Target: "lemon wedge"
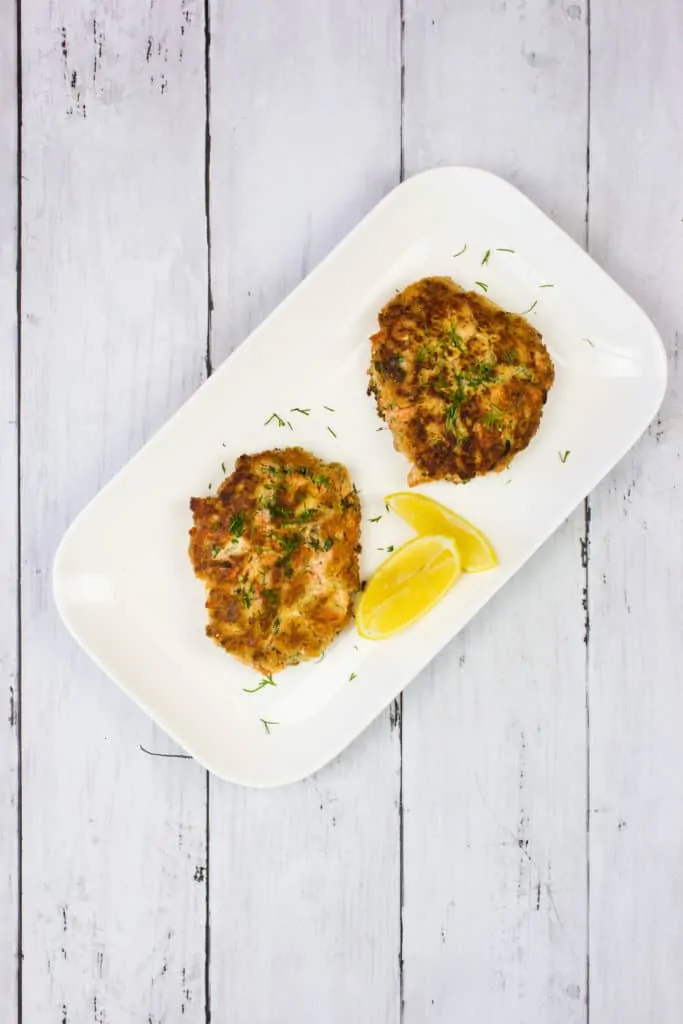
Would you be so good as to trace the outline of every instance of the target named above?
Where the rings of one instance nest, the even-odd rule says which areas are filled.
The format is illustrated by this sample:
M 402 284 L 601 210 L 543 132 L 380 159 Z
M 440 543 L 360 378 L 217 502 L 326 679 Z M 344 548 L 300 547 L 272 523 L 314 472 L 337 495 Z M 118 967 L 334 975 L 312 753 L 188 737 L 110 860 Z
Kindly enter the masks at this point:
M 461 575 L 461 560 L 457 545 L 452 538 L 440 536 L 422 536 L 414 539 L 399 548 L 384 562 L 370 579 L 357 608 L 356 619 L 358 631 L 364 638 L 374 640 L 388 638 L 424 615 L 440 600 Z
M 417 493 L 398 492 L 388 496 L 385 500 L 388 507 L 402 518 L 420 535 L 439 535 L 453 538 L 460 552 L 463 571 L 473 573 L 491 569 L 499 565 L 495 550 L 485 535 L 467 520 L 440 503 L 425 495 Z

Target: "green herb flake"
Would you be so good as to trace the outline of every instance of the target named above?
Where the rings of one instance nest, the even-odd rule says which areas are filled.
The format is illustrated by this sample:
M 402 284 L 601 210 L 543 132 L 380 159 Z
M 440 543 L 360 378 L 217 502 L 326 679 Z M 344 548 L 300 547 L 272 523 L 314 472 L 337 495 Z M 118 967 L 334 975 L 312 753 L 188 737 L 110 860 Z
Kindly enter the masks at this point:
M 502 419 L 502 411 L 496 406 L 492 404 L 490 410 L 486 413 L 482 419 L 482 421 L 486 427 L 492 428 L 494 427 L 501 431 L 502 427 L 501 423 Z
M 348 681 L 350 682 L 356 679 L 357 678 L 357 674 L 353 672 L 349 675 L 349 679 Z
M 591 339 L 586 337 L 582 339 L 582 340 L 588 343 L 591 347 L 595 347 L 595 342 Z
M 372 523 L 376 523 L 380 521 L 382 518 L 382 514 L 377 516 L 369 519 L 368 521 Z
M 449 339 L 452 345 L 462 351 L 464 346 L 462 344 L 463 340 L 455 328 L 452 324 L 450 324 L 448 330 Z
M 214 544 L 211 549 L 211 555 L 215 559 L 222 550 L 222 546 L 219 544 Z
M 337 435 L 335 431 L 328 425 L 327 428 L 328 432 L 334 437 L 337 438 Z
M 279 725 L 280 723 L 276 721 L 268 720 L 261 718 L 260 720 L 264 727 L 266 734 L 270 734 L 271 730 L 270 726 Z
M 274 687 L 277 685 L 273 678 L 272 672 L 267 675 L 268 676 L 263 677 L 255 687 L 251 688 L 243 688 L 243 692 L 250 693 L 250 694 L 255 693 L 268 686 L 272 686 Z M 270 724 L 276 724 L 275 722 Z
M 488 264 L 491 256 L 491 249 L 487 249 L 481 261 L 481 266 L 484 266 Z
M 289 410 L 292 412 L 298 413 L 305 416 L 309 416 L 311 411 L 310 409 L 306 409 L 297 407 L 295 407 Z
M 525 310 L 517 315 L 524 316 L 532 312 L 538 304 L 538 300 L 534 300 L 532 304 Z
M 244 524 L 244 518 L 243 513 L 239 512 L 232 517 L 229 527 L 231 534 L 236 537 L 241 537 L 243 532 Z
M 333 408 L 325 405 L 325 406 L 322 407 L 327 411 L 333 413 L 335 413 L 336 410 Z
M 466 252 L 468 248 L 468 244 L 466 242 L 461 249 L 457 252 L 453 254 L 452 255 L 453 259 L 458 257 Z
M 379 547 L 378 550 L 381 551 L 387 551 L 385 552 L 391 553 L 395 550 L 395 546 L 393 545 L 389 545 L 385 547 Z
M 332 537 L 328 537 L 323 544 L 323 551 L 327 552 L 331 549 L 334 543 L 334 539 Z
M 567 460 L 571 453 L 569 449 L 564 451 L 559 451 L 558 454 L 560 460 L 563 465 Z
M 495 249 L 496 252 L 514 253 L 517 251 L 511 248 L 504 248 L 500 247 Z
M 544 288 L 542 289 L 549 288 L 554 288 L 555 286 L 554 284 L 550 283 L 543 283 L 539 285 L 539 288 Z
M 385 502 L 385 509 L 388 514 L 391 510 L 389 503 L 390 502 Z
M 209 491 L 210 490 L 212 489 L 212 483 L 208 483 L 207 487 Z
M 480 281 L 475 281 L 475 284 L 484 292 L 488 292 L 488 284 L 484 282 Z
M 276 412 L 274 412 L 264 421 L 264 425 L 268 425 L 272 422 L 275 421 L 279 427 L 283 427 L 286 425 L 286 421 Z

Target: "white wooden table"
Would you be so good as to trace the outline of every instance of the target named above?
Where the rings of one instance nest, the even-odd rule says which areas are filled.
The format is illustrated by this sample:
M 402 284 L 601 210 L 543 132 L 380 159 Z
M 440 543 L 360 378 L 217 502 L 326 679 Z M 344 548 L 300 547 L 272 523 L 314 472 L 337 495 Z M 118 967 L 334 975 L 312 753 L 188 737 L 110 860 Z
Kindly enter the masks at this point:
M 683 6 L 679 0 L 92 0 L 22 0 L 19 46 L 12 2 L 6 0 L 0 35 L 0 725 L 0 1024 L 466 1024 L 678 1024 L 683 1018 L 683 546 L 682 516 Z M 359 741 L 316 777 L 281 791 L 246 791 L 208 777 L 97 671 L 64 632 L 51 601 L 50 570 L 56 543 L 77 511 L 328 250 L 403 176 L 446 162 L 487 167 L 517 184 L 591 252 L 652 316 L 670 349 L 670 388 L 660 415 L 641 442 L 520 574 Z

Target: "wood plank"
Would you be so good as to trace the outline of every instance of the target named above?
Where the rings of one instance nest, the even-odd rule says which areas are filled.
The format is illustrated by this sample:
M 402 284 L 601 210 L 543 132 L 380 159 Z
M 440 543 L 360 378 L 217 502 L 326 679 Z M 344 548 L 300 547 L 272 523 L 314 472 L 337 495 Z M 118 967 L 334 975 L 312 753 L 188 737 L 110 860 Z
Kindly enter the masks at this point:
M 192 761 L 146 757 L 139 744 L 153 751 L 173 749 L 144 716 L 79 652 L 58 620 L 50 594 L 50 565 L 59 536 L 81 507 L 202 380 L 207 318 L 207 260 L 204 201 L 204 135 L 205 107 L 203 6 L 199 1 L 141 5 L 130 0 L 94 5 L 81 0 L 23 4 L 24 133 L 22 434 L 23 648 L 23 818 L 24 1021 L 167 1023 L 204 1021 L 205 833 L 205 774 Z
M 583 515 L 580 510 L 404 695 L 403 736 L 404 832 L 404 990 L 406 1023 L 550 1021 L 563 1024 L 585 1020 L 586 900 L 585 816 L 586 798 L 585 665 L 582 558 Z M 549 4 L 541 0 L 506 5 L 495 0 L 406 0 L 405 45 L 405 166 L 408 174 L 437 164 L 466 164 L 488 168 L 517 184 L 576 238 L 582 241 L 585 212 L 587 113 L 587 30 L 581 4 Z
M 0 839 L 0 1020 L 9 1024 L 17 1021 L 19 884 L 18 839 L 19 776 L 18 771 L 18 713 L 19 703 L 17 622 L 18 604 L 17 579 L 18 530 L 17 481 L 17 282 L 16 276 L 18 203 L 17 188 L 17 155 L 16 36 L 14 16 L 9 16 L 0 35 L 0 496 L 0 639 Z
M 247 6 L 234 1 L 213 6 L 211 77 L 211 198 L 214 361 L 219 362 L 398 179 L 400 115 L 399 24 L 394 0 L 340 4 L 330 0 L 303 0 L 293 7 L 273 0 Z M 244 791 L 211 780 L 211 980 L 213 1017 L 236 1024 L 270 1024 L 274 1021 L 397 1021 L 399 1013 L 398 960 L 399 936 L 399 742 L 386 713 L 334 764 L 300 784 L 269 792 Z
M 680 741 L 683 585 L 683 552 L 681 483 L 683 372 L 680 357 L 683 341 L 681 270 L 683 266 L 683 71 L 683 8 L 677 3 L 633 6 L 621 0 L 592 5 L 592 60 L 590 230 L 591 250 L 599 262 L 641 303 L 661 331 L 669 352 L 669 389 L 659 416 L 642 440 L 597 491 L 593 501 L 589 590 L 591 627 L 589 676 L 591 760 L 590 879 L 591 1023 L 604 1024 L 618 1020 L 678 1022 L 683 1002 L 683 934 L 679 923 L 683 900 L 683 748 Z

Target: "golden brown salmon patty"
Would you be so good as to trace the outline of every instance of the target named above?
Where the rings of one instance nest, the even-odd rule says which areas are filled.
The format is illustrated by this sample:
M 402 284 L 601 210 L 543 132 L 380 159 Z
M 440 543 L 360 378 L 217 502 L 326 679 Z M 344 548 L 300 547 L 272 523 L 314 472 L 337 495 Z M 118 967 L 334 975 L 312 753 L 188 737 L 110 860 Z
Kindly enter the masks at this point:
M 506 312 L 482 295 L 464 290 L 448 277 L 430 277 L 409 285 L 379 312 L 379 331 L 373 335 L 369 393 L 375 394 L 378 411 L 393 433 L 395 447 L 414 464 L 407 480 L 411 486 L 438 478 L 462 483 L 491 470 L 502 470 L 531 440 L 539 426 L 547 394 L 554 381 L 554 366 L 540 335 L 521 315 Z
M 318 657 L 352 618 L 354 598 L 359 589 L 360 501 L 344 465 L 325 462 L 301 448 L 293 447 L 240 456 L 232 474 L 224 480 L 214 497 L 190 499 L 195 524 L 190 531 L 190 556 L 196 575 L 207 583 L 209 620 L 206 632 L 224 649 L 263 673 L 274 673 L 298 662 Z

